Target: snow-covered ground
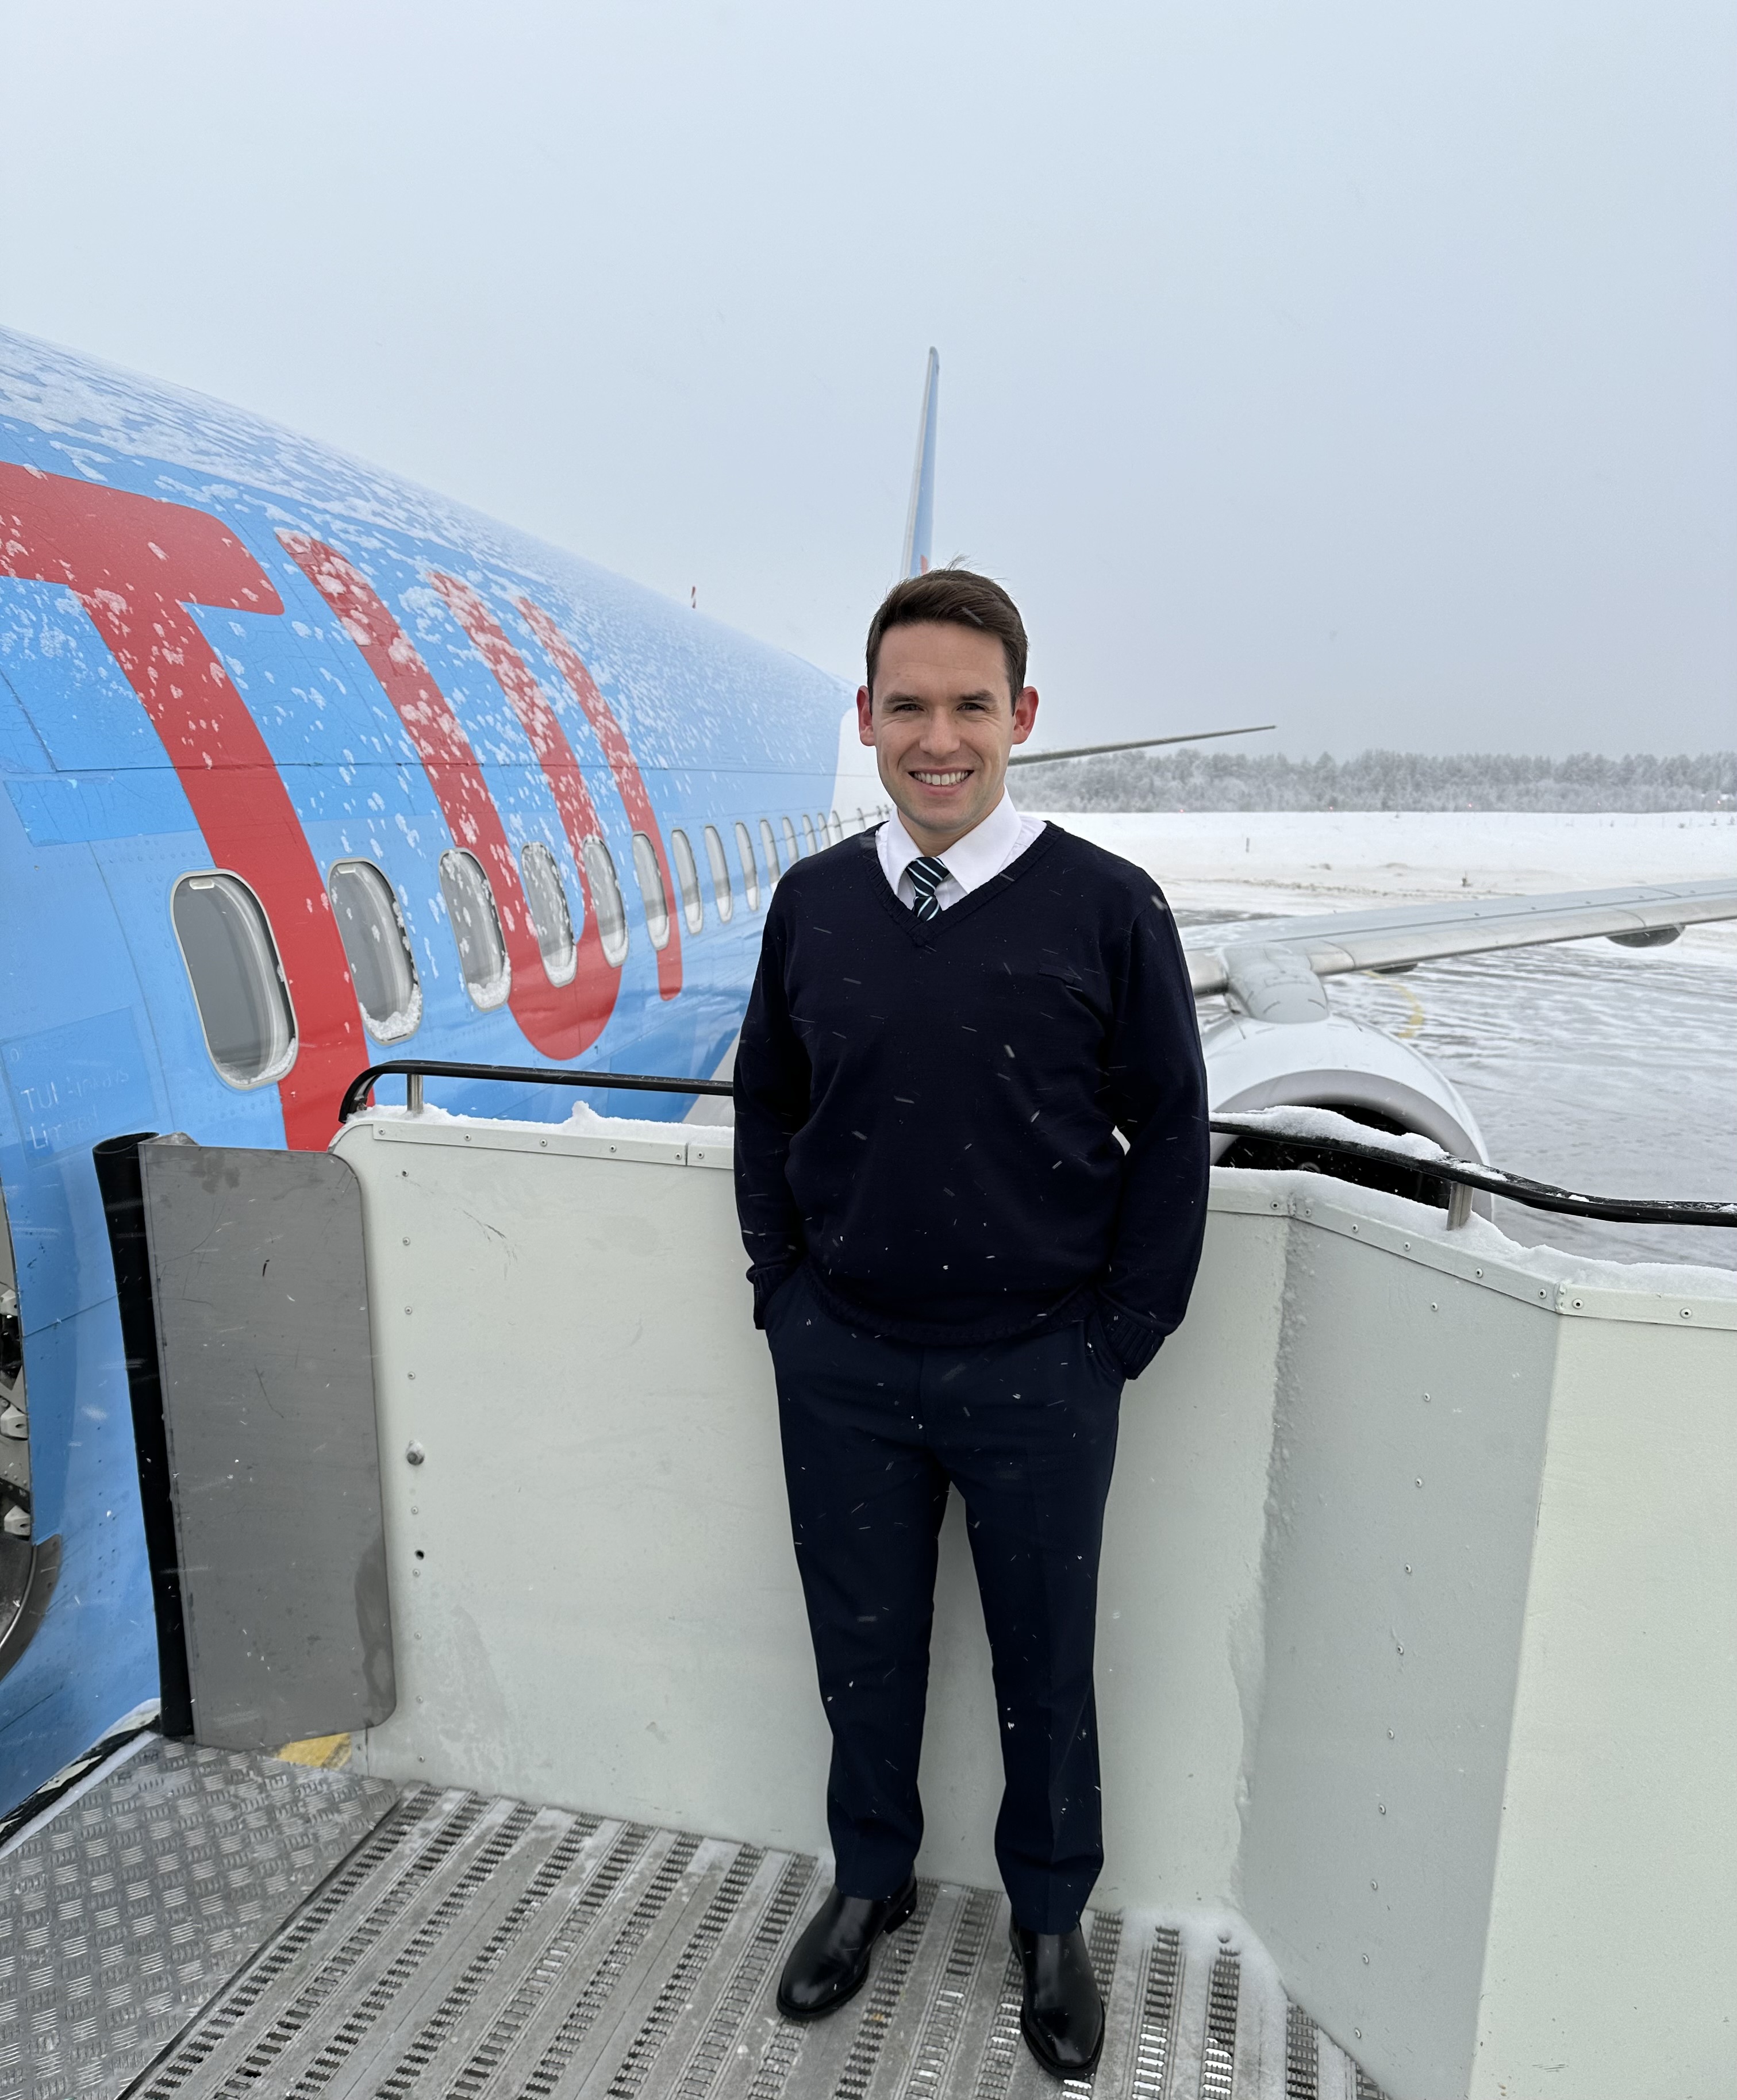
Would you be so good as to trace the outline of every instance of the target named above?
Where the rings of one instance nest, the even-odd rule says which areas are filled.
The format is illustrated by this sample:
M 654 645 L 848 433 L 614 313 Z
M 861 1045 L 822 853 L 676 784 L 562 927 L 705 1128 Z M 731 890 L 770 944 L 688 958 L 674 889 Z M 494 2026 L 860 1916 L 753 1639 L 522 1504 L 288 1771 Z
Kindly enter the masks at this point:
M 1334 1006 L 1407 1039 L 1451 1075 L 1477 1113 L 1495 1162 L 1509 1170 L 1598 1194 L 1737 1198 L 1737 921 L 1690 930 L 1670 947 L 1634 951 L 1599 940 L 1425 964 L 1402 977 L 1341 977 L 1328 987 Z M 1150 869 L 1185 924 L 1232 916 L 1352 909 L 1460 894 L 1514 894 L 1737 876 L 1737 816 L 1346 813 L 1063 814 L 1054 820 Z M 1602 1225 L 1502 1207 L 1500 1224 L 1512 1238 L 1624 1260 L 1673 1260 L 1737 1268 L 1737 1231 Z

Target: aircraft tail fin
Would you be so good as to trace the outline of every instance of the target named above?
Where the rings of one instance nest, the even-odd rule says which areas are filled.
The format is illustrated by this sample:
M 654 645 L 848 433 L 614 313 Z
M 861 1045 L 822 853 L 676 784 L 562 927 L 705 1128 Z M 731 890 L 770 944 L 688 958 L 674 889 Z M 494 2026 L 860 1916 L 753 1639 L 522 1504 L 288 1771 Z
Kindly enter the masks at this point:
M 929 350 L 901 569 L 902 576 L 911 576 L 926 572 L 931 566 L 939 367 L 938 352 L 932 346 Z

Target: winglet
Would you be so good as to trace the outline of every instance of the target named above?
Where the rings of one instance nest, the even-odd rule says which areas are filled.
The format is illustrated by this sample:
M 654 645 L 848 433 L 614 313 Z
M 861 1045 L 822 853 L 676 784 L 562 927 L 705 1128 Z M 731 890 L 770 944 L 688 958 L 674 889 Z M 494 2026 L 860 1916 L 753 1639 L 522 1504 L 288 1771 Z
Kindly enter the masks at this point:
M 929 350 L 901 571 L 904 576 L 926 573 L 931 565 L 939 366 L 938 351 L 932 346 Z

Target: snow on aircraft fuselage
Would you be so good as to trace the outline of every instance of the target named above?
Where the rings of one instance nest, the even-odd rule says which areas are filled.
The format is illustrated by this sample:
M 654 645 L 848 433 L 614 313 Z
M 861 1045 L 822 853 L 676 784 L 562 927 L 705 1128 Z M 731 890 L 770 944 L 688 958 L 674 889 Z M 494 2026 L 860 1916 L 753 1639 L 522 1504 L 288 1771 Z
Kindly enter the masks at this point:
M 0 1811 L 155 1694 L 156 1659 L 122 1339 L 91 1146 L 125 1132 L 184 1130 L 207 1145 L 321 1147 L 356 1073 L 382 1056 L 708 1075 L 727 1059 L 746 997 L 767 895 L 783 867 L 871 823 L 885 806 L 842 682 L 607 573 L 240 412 L 15 336 L 0 334 L 0 823 L 6 997 L 0 1033 Z M 1476 1150 L 1476 1127 L 1449 1083 L 1404 1045 L 1326 1013 L 1316 958 L 1288 927 L 1193 953 L 1198 990 L 1229 990 L 1235 1010 L 1209 1037 L 1218 1097 L 1354 1107 Z M 547 1119 L 568 1114 L 565 1092 L 452 1083 L 431 1090 L 450 1109 Z M 1681 907 L 1648 926 L 1737 911 L 1674 892 Z M 684 1099 L 634 1096 L 632 1114 L 680 1116 Z M 1613 901 L 1580 933 L 1642 924 Z M 1402 936 L 1373 960 L 1391 968 L 1411 955 Z

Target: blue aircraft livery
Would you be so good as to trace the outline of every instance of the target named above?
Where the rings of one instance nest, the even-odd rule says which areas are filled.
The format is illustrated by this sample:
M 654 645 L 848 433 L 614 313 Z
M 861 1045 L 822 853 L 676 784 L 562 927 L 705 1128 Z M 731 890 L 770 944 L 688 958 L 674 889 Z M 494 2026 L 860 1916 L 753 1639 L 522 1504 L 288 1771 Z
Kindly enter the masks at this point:
M 244 413 L 14 335 L 0 334 L 0 1178 L 14 1284 L 0 1268 L 0 1810 L 23 1798 L 156 1690 L 156 1651 L 113 1271 L 91 1148 L 113 1134 L 183 1129 L 205 1144 L 324 1147 L 349 1081 L 382 1056 L 710 1074 L 737 1032 L 770 888 L 790 862 L 863 826 L 873 774 L 841 772 L 851 693 L 835 679 L 621 580 Z M 571 1099 L 547 1088 L 487 1090 L 492 1114 L 563 1118 Z M 484 1107 L 483 1091 L 431 1083 L 431 1097 L 454 1110 Z M 680 1116 L 683 1098 L 635 1096 L 632 1113 Z

